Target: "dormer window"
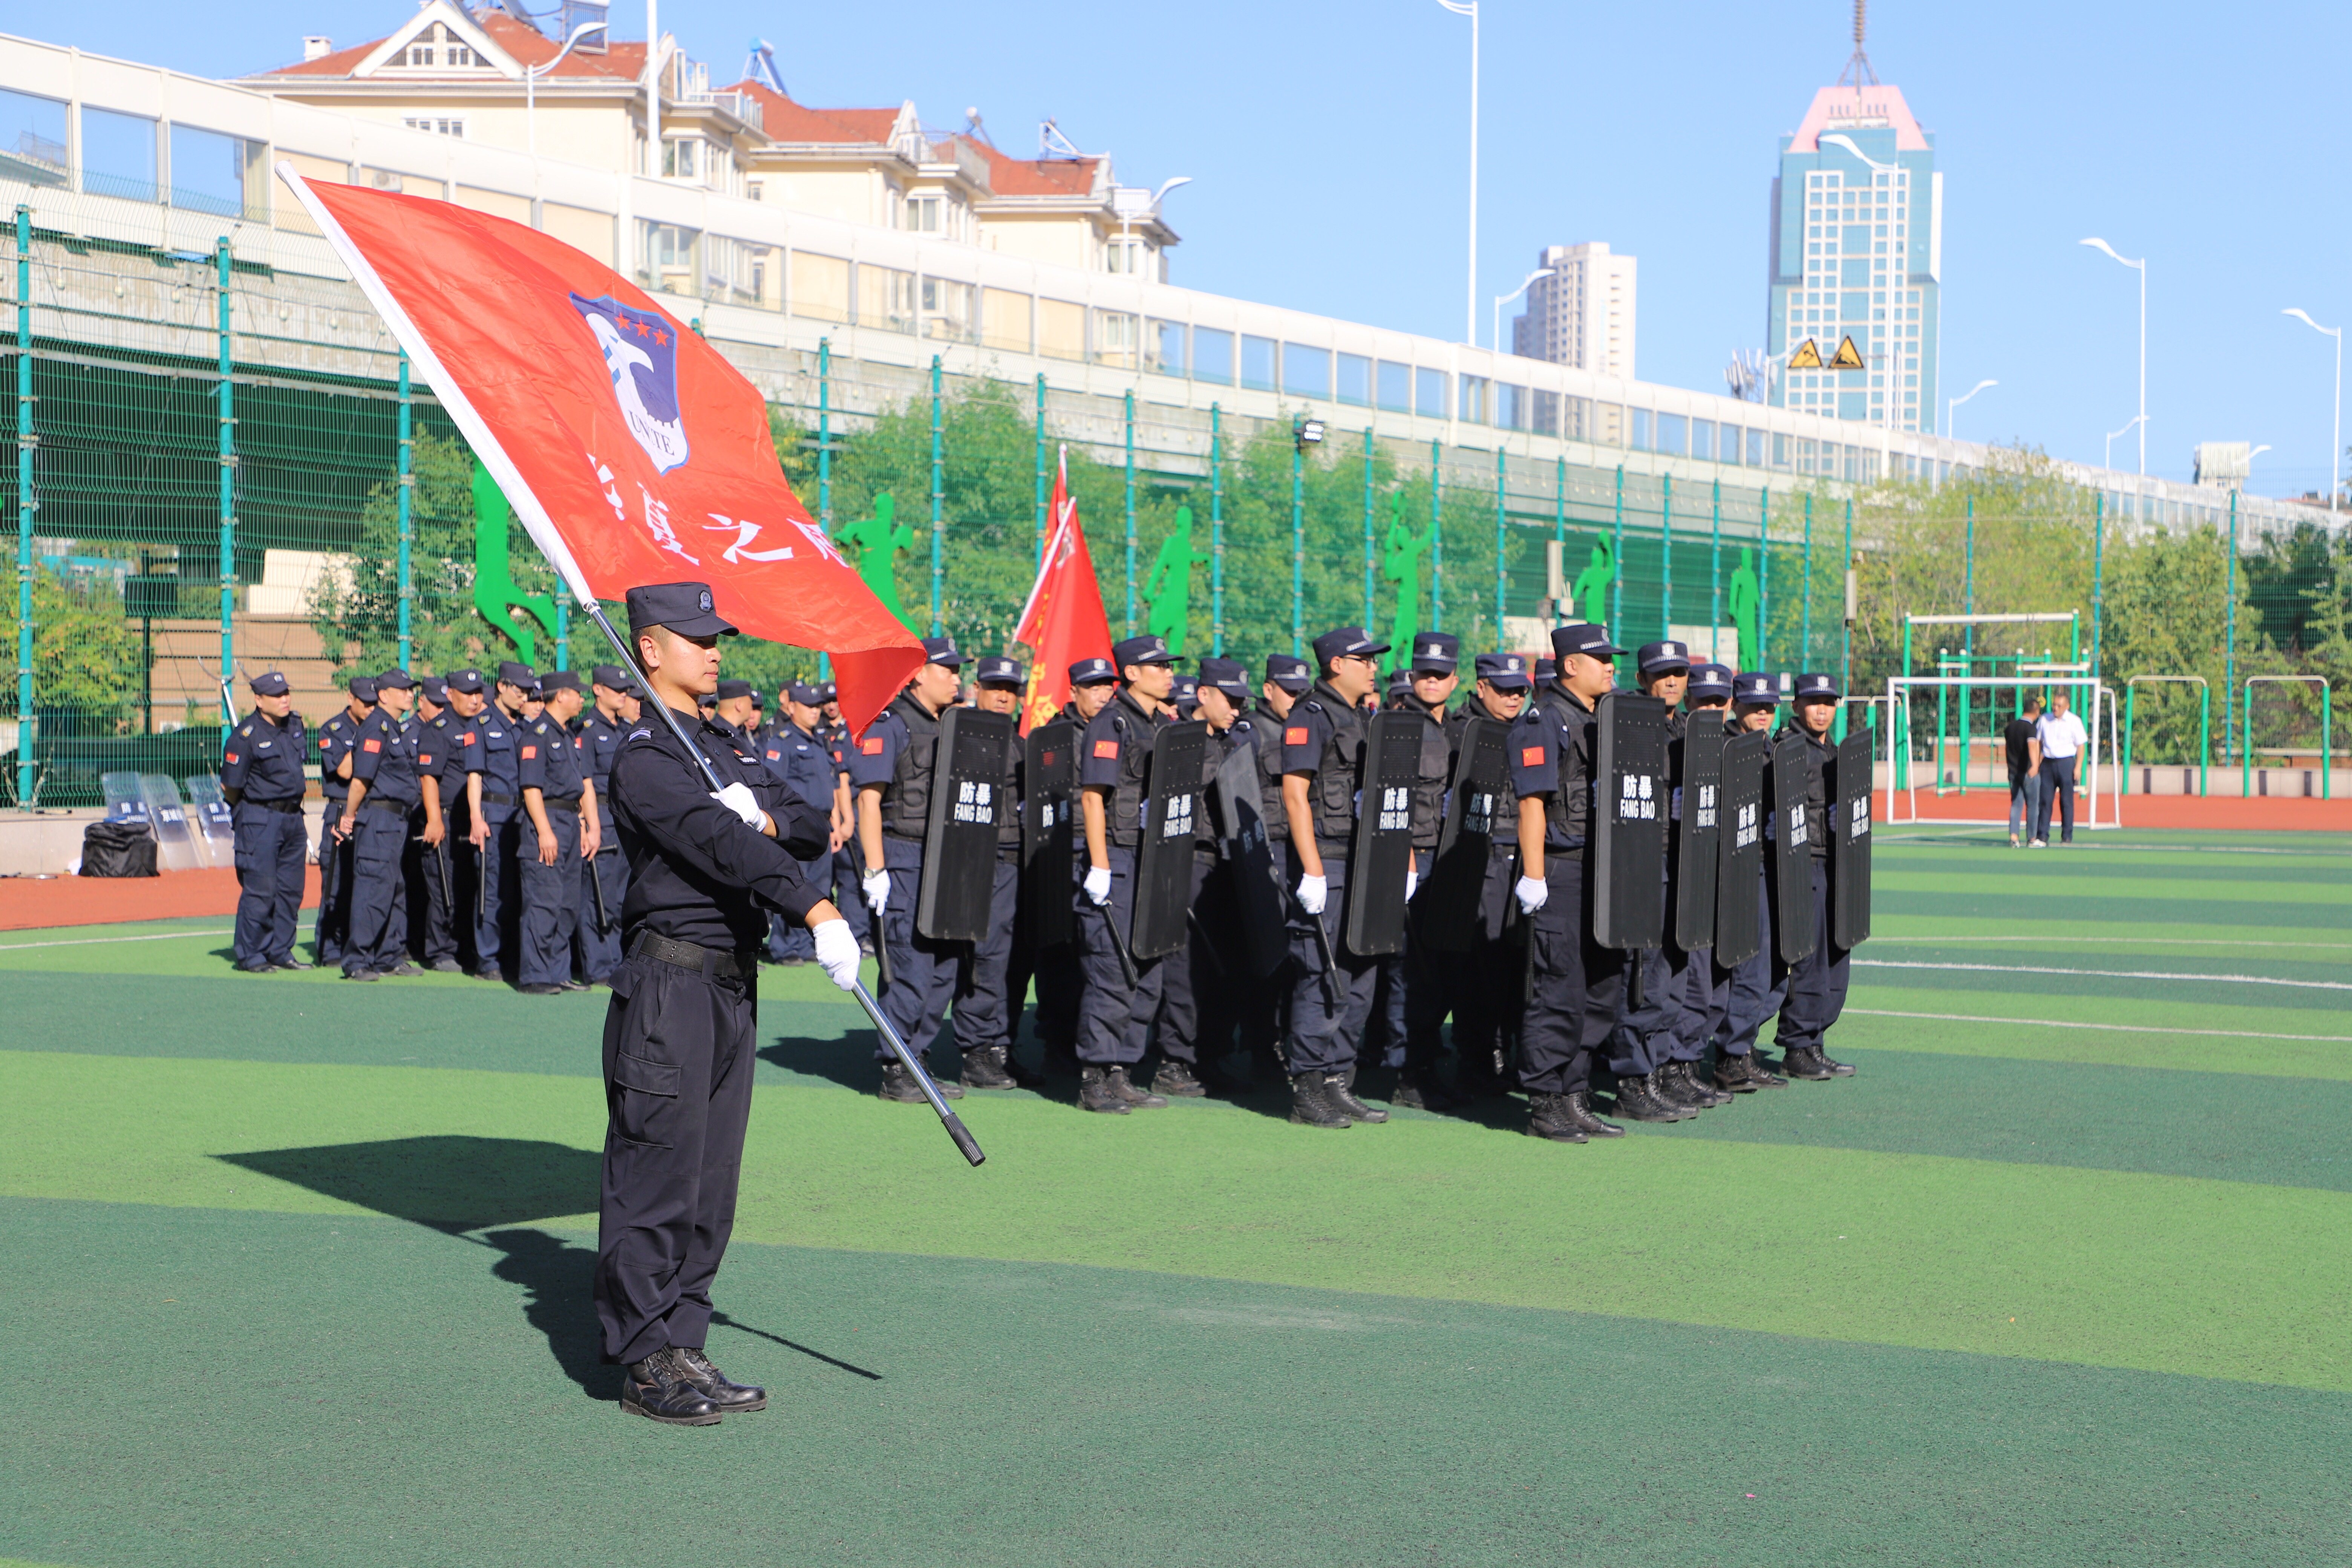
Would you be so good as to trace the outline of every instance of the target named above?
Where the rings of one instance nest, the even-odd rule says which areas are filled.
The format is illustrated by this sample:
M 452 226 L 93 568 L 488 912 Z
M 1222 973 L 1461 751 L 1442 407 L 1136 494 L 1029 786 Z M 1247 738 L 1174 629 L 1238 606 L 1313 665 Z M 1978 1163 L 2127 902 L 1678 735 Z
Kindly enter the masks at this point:
M 410 68 L 429 69 L 436 68 L 476 69 L 482 62 L 470 45 L 452 34 L 446 24 L 436 22 L 428 29 L 420 33 L 406 46 L 401 62 Z

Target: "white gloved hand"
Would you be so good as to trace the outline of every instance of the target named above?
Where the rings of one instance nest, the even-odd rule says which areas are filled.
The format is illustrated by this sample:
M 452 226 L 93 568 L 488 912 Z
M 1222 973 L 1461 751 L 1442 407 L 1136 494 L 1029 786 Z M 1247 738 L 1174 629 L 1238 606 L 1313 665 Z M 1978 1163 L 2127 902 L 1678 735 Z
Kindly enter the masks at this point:
M 1405 897 L 1408 903 L 1412 898 L 1417 889 L 1420 879 L 1417 870 L 1408 867 Z
M 1106 905 L 1109 900 L 1112 879 L 1110 870 L 1107 868 L 1090 867 L 1083 881 L 1083 890 L 1090 901 L 1097 907 Z
M 1548 882 L 1540 879 L 1521 876 L 1516 884 L 1515 894 L 1524 913 L 1533 914 L 1545 906 L 1549 897 Z
M 845 919 L 837 917 L 820 923 L 812 929 L 817 962 L 837 986 L 845 991 L 853 991 L 858 983 L 860 954 L 859 945 Z
M 1324 911 L 1328 897 L 1328 881 L 1326 876 L 1302 876 L 1297 889 L 1297 897 L 1301 907 L 1311 916 L 1319 916 Z
M 740 783 L 730 784 L 710 796 L 735 814 L 749 826 L 757 830 L 761 828 L 765 815 L 749 786 Z
M 889 879 L 887 869 L 877 869 L 867 874 L 861 879 L 861 887 L 866 901 L 874 914 L 879 916 L 884 910 L 889 888 Z

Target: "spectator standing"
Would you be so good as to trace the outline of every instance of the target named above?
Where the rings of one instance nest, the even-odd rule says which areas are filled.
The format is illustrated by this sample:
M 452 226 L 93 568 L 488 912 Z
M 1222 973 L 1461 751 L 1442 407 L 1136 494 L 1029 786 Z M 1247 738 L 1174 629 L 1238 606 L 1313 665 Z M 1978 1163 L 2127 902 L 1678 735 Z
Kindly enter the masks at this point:
M 2042 786 L 2040 744 L 2036 731 L 2042 708 L 2040 697 L 2028 697 L 2020 716 L 2013 718 L 2003 729 L 2010 794 L 2009 835 L 2012 848 L 2021 846 L 2021 831 L 2030 839 L 2036 826 L 2036 802 Z
M 2047 847 L 2053 796 L 2061 817 L 2062 844 L 2071 844 L 2074 827 L 2075 769 L 2080 753 L 2090 739 L 2078 718 L 2070 713 L 2067 698 L 2063 691 L 2053 693 L 2050 710 L 2039 720 L 2035 731 L 2039 751 L 2039 772 L 2042 782 L 2035 812 L 2034 847 Z

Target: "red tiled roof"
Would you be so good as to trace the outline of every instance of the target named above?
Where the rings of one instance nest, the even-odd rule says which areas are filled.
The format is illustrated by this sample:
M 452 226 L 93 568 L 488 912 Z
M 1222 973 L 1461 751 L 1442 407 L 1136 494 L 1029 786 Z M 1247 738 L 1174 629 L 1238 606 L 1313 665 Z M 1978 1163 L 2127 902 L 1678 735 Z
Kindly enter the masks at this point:
M 644 72 L 646 47 L 643 41 L 613 43 L 604 54 L 588 54 L 574 48 L 548 76 L 564 79 L 615 78 L 625 80 L 638 80 Z M 543 64 L 556 54 L 562 46 L 531 27 L 500 12 L 476 17 L 477 25 L 501 48 L 525 67 Z M 297 62 L 256 74 L 262 77 L 312 77 L 347 79 L 363 59 L 384 41 L 381 37 L 310 60 Z
M 772 142 L 887 145 L 899 111 L 894 109 L 837 109 L 817 110 L 798 103 L 763 85 L 746 79 L 728 89 L 750 94 L 762 106 L 764 132 Z
M 995 196 L 1044 196 L 1085 198 L 1092 195 L 1099 158 L 1027 160 L 1012 158 L 979 138 L 963 137 L 991 165 L 991 190 Z

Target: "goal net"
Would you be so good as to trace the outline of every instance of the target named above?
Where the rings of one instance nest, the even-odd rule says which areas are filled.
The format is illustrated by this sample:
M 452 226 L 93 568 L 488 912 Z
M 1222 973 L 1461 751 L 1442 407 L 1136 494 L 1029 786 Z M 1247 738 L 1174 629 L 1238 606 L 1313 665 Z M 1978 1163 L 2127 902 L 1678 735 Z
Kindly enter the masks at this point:
M 2063 692 L 2090 738 L 2076 762 L 2077 826 L 2103 829 L 2120 826 L 2121 766 L 2116 695 L 2081 663 L 2020 664 L 2011 675 L 1889 675 L 1885 700 L 1885 822 L 1901 824 L 1928 821 L 1977 826 L 2007 826 L 2008 782 L 1998 722 L 1984 727 L 1986 718 L 2016 714 L 2026 696 Z

